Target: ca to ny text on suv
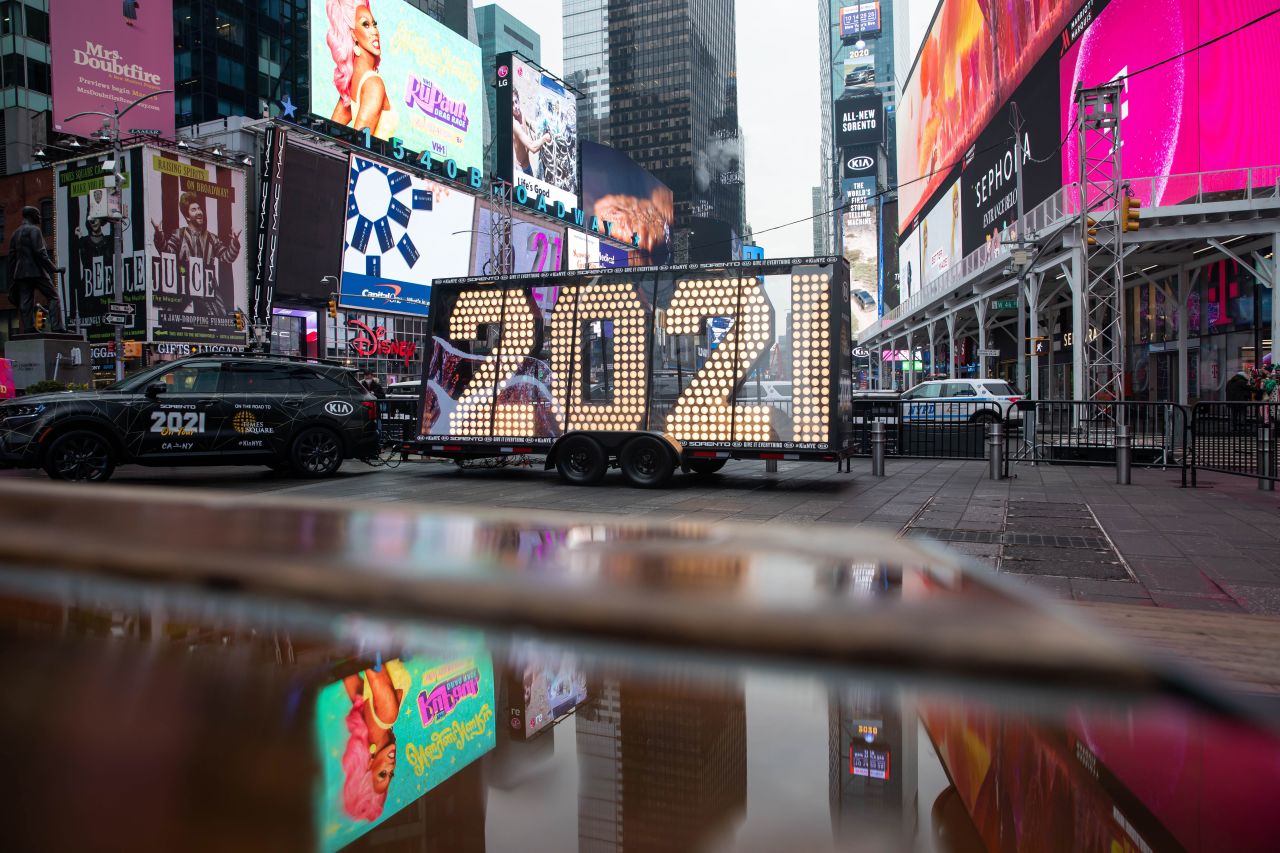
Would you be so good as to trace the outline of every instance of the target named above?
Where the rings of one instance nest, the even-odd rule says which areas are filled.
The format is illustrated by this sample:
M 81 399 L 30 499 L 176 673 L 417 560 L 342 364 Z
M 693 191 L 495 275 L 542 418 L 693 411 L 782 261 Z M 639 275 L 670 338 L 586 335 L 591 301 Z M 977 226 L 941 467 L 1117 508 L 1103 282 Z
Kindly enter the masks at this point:
M 157 466 L 200 465 L 266 465 L 312 478 L 335 474 L 344 459 L 374 457 L 378 448 L 376 403 L 349 368 L 285 357 L 216 355 L 192 357 L 162 364 L 95 392 L 60 392 L 23 397 L 0 404 L 0 459 L 15 467 L 42 467 L 52 479 L 101 481 L 108 478 L 119 463 Z

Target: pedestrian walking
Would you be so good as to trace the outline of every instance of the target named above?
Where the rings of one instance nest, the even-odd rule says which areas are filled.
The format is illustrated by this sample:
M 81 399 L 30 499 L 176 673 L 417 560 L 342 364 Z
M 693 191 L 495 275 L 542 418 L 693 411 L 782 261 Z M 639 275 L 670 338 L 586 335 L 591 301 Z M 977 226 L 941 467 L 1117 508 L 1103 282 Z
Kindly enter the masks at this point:
M 1254 390 L 1250 375 L 1246 370 L 1240 369 L 1227 381 L 1225 389 L 1225 398 L 1232 428 L 1236 432 L 1244 432 L 1247 427 L 1250 406 L 1245 405 L 1254 399 Z
M 372 371 L 365 371 L 362 375 L 360 382 L 374 397 L 380 400 L 386 398 L 386 394 L 385 390 Z
M 41 227 L 41 215 L 36 208 L 28 206 L 22 210 L 23 223 L 14 232 L 10 240 L 7 266 L 10 300 L 19 308 L 20 334 L 35 333 L 35 295 L 37 291 L 46 296 L 51 329 L 56 332 L 66 332 L 59 294 L 53 283 L 57 270 L 49 256 Z

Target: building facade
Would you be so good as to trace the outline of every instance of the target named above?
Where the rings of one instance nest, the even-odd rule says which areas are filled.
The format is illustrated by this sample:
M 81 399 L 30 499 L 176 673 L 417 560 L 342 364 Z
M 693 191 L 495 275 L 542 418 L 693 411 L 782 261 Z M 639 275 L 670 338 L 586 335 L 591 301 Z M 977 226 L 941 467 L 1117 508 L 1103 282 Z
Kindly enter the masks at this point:
M 0 13 L 0 138 L 4 146 L 4 156 L 0 164 L 0 174 L 15 174 L 38 164 L 33 152 L 48 139 L 51 93 L 49 0 L 15 0 L 3 4 Z
M 476 9 L 476 23 L 479 42 L 482 52 L 482 69 L 483 79 L 488 80 L 497 55 L 506 52 L 517 52 L 541 66 L 541 37 L 537 32 L 499 5 L 495 3 Z M 496 116 L 496 89 L 490 85 L 485 85 L 486 103 L 485 126 L 491 130 L 486 135 L 484 163 L 488 174 L 496 174 L 496 152 L 492 129 L 496 127 L 494 120 Z
M 739 237 L 743 229 L 744 193 L 742 140 L 738 120 L 735 21 L 733 0 L 643 0 L 626 4 L 606 0 L 566 0 L 564 11 L 566 81 L 581 92 L 579 137 L 613 145 L 673 189 L 677 228 L 688 228 L 692 219 L 720 219 Z M 726 258 L 732 246 L 722 246 Z

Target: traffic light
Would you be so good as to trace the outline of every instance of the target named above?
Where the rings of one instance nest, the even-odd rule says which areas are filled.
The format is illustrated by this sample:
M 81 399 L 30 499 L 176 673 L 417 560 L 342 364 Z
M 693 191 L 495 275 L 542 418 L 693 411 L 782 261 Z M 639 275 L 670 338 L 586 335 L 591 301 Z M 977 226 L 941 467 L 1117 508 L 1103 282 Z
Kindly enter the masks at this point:
M 44 331 L 46 324 L 46 315 L 44 309 L 38 306 L 35 308 L 35 317 L 34 321 L 36 330 L 40 332 Z
M 1086 233 L 1087 244 L 1091 246 L 1097 244 L 1096 236 L 1098 232 L 1096 219 L 1095 221 L 1092 217 L 1086 217 L 1087 228 Z
M 236 309 L 233 313 L 236 331 L 244 331 L 246 327 L 246 320 L 244 312 L 238 309 Z
M 327 307 L 328 316 L 333 319 L 336 319 L 338 315 L 338 306 L 336 298 L 332 297 L 328 300 Z
M 1138 231 L 1140 227 L 1140 217 L 1141 203 L 1139 199 L 1133 196 L 1123 196 L 1121 200 L 1121 228 L 1122 232 Z

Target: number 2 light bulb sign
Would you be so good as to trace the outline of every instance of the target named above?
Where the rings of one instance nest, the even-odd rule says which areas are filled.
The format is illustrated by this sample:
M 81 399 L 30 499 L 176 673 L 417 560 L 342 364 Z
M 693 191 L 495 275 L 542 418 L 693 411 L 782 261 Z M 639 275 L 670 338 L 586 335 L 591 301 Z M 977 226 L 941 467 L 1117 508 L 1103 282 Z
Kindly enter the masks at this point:
M 468 274 L 475 198 L 457 189 L 414 176 L 402 170 L 352 154 L 350 164 L 346 223 L 343 248 L 340 304 L 345 308 L 422 316 L 427 316 L 432 279 Z

